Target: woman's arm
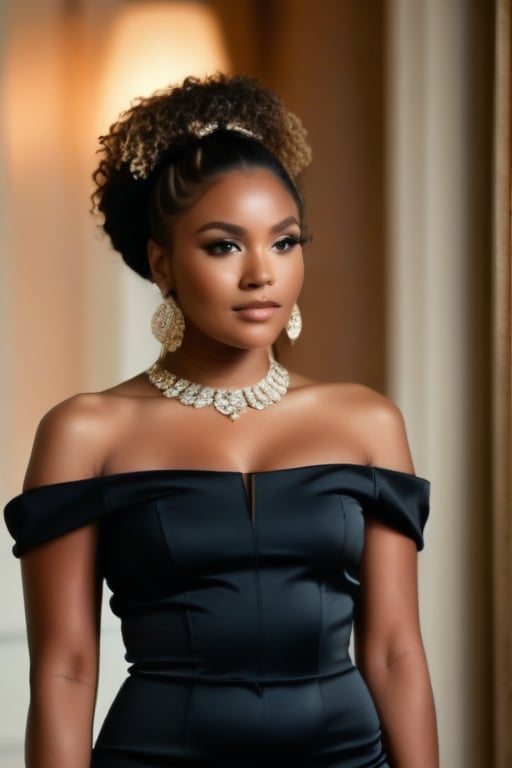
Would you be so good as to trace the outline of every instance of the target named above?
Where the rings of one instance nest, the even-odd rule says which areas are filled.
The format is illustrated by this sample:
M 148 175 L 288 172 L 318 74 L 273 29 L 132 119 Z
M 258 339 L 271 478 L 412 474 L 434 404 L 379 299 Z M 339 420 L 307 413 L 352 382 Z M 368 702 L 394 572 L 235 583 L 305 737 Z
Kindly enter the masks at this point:
M 89 768 L 91 756 L 92 727 L 97 681 L 101 589 L 97 564 L 97 527 L 91 524 L 35 548 L 22 557 L 22 572 L 30 664 L 30 700 L 26 736 L 26 768 Z M 43 419 L 37 434 L 25 482 L 26 489 L 48 484 L 84 478 L 94 474 L 93 462 L 94 428 L 79 398 L 60 406 Z
M 41 546 L 22 557 L 22 570 L 30 661 L 30 700 L 26 736 L 26 768 L 89 768 L 91 755 L 92 725 L 97 682 L 100 591 L 96 571 L 96 527 L 91 525 Z
M 438 768 L 439 763 L 435 714 L 430 681 L 420 631 L 418 612 L 416 547 L 413 541 L 381 524 L 375 519 L 368 518 L 366 522 L 365 543 L 360 567 L 361 587 L 361 598 L 356 621 L 356 651 L 358 664 L 372 694 L 380 716 L 385 746 L 393 768 Z M 371 461 L 373 465 L 411 473 L 413 469 L 401 414 L 388 401 L 380 404 L 372 416 Z
M 357 662 L 372 694 L 381 720 L 384 742 L 393 768 L 438 768 L 436 723 L 431 689 L 417 615 L 416 550 L 413 542 L 373 521 L 368 521 L 361 572 L 362 598 L 356 626 L 356 644 Z

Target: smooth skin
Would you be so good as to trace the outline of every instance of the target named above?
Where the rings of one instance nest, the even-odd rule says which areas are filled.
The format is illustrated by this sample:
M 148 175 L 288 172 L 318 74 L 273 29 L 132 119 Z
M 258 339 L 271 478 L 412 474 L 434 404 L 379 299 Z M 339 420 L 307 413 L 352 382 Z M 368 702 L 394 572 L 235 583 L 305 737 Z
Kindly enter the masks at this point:
M 253 472 L 324 463 L 366 464 L 411 473 L 413 468 L 401 414 L 389 400 L 365 387 L 352 384 L 320 384 L 292 374 L 290 390 L 280 402 L 260 412 L 250 410 L 234 423 L 210 408 L 196 410 L 163 397 L 142 374 L 105 392 L 72 397 L 49 412 L 39 425 L 24 488 L 111 474 L 154 469 L 183 468 Z M 235 387 L 258 382 L 268 371 L 268 349 L 283 328 L 300 291 L 303 278 L 302 236 L 296 204 L 281 182 L 267 168 L 229 172 L 216 178 L 197 202 L 173 221 L 168 244 L 148 243 L 148 252 L 154 280 L 165 295 L 172 289 L 185 315 L 186 329 L 183 345 L 165 360 L 165 366 L 181 376 L 213 386 Z M 93 523 L 31 551 L 21 558 L 31 662 L 31 700 L 27 729 L 26 754 L 27 768 L 88 768 L 97 677 L 100 598 L 96 527 Z M 378 708 L 392 768 L 438 768 L 436 725 L 430 684 L 419 627 L 417 597 L 417 556 L 414 542 L 368 518 L 361 567 L 361 605 L 356 624 L 356 658 Z M 240 310 L 256 301 L 272 302 L 273 308 L 265 316 Z

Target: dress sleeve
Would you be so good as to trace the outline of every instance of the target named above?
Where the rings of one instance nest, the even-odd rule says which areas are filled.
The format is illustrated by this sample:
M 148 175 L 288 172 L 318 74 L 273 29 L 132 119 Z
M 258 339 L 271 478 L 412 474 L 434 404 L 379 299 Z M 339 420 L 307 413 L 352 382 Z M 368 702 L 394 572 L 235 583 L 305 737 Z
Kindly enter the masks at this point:
M 105 504 L 101 477 L 87 479 L 44 486 L 29 490 L 11 500 L 5 508 L 4 513 L 7 527 L 15 542 L 12 553 L 18 558 L 30 549 L 96 520 L 104 512 Z
M 423 530 L 429 514 L 429 499 L 430 485 L 427 480 L 405 473 L 390 470 L 374 468 L 374 499 L 370 513 L 385 524 L 411 538 L 415 541 L 418 550 L 422 550 L 424 545 Z

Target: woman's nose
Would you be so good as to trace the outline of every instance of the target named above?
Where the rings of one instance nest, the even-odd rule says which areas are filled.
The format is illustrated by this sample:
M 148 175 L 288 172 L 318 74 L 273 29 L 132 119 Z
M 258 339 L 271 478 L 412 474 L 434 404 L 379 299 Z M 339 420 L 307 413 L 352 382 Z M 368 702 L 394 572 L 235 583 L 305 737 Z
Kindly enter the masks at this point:
M 243 288 L 255 288 L 273 284 L 274 280 L 274 274 L 271 262 L 271 257 L 266 254 L 252 252 L 254 253 L 247 253 L 244 262 L 244 269 L 241 280 L 241 284 Z

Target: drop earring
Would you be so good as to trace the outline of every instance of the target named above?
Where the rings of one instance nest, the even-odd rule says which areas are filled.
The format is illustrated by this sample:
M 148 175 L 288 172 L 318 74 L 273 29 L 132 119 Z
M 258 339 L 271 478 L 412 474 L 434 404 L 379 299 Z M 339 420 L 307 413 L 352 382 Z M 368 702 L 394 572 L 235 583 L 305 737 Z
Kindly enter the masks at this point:
M 300 335 L 302 328 L 302 318 L 300 310 L 296 302 L 295 303 L 285 328 L 286 333 L 292 345 Z
M 163 346 L 167 351 L 172 352 L 179 348 L 183 340 L 185 327 L 184 316 L 173 295 L 169 293 L 155 311 L 151 320 L 151 326 L 152 332 L 155 337 Z

